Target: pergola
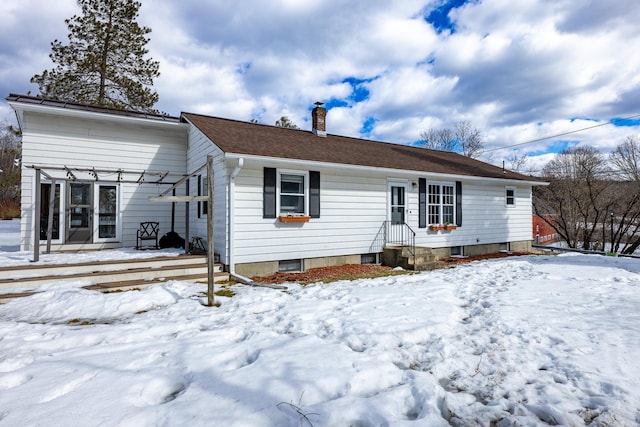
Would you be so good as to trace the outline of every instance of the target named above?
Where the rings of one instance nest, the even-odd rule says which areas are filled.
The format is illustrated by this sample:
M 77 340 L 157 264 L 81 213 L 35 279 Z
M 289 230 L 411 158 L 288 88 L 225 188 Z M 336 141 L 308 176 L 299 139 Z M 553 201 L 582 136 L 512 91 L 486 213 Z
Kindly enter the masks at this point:
M 43 176 L 51 182 L 49 198 L 49 204 L 47 224 L 47 240 L 46 253 L 50 253 L 53 230 L 53 219 L 55 204 L 55 193 L 56 181 L 78 180 L 78 175 L 85 175 L 96 182 L 103 181 L 137 184 L 171 185 L 168 189 L 157 196 L 148 197 L 150 202 L 185 202 L 185 253 L 189 253 L 189 201 L 207 201 L 210 207 L 207 228 L 208 305 L 214 305 L 213 289 L 214 279 L 214 247 L 213 224 L 213 156 L 208 156 L 205 164 L 188 174 L 176 174 L 166 171 L 156 171 L 148 170 L 138 171 L 122 169 L 64 167 L 39 166 L 35 165 L 29 166 L 35 170 L 35 186 L 36 194 L 33 213 L 36 224 L 33 237 L 33 262 L 39 261 L 40 243 L 40 233 L 37 219 L 41 211 L 41 180 Z M 207 182 L 208 194 L 204 196 L 189 196 L 189 179 L 196 175 L 205 168 L 207 169 Z M 175 196 L 175 189 L 184 183 L 186 196 Z M 58 171 L 66 174 L 66 178 L 58 178 L 54 176 Z M 172 208 L 172 222 L 174 215 L 175 204 Z M 108 176 L 117 178 L 106 179 Z M 172 182 L 172 178 L 178 181 Z

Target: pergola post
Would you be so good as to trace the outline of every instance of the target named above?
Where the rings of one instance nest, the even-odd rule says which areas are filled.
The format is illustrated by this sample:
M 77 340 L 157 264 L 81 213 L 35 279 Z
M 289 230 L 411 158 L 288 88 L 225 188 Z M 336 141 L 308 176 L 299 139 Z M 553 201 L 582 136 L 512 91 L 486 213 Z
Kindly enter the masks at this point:
M 49 204 L 47 232 L 47 240 L 46 253 L 50 254 L 51 250 L 52 230 L 53 226 L 53 222 L 55 203 L 55 194 L 56 180 L 52 178 L 51 185 L 49 195 Z
M 190 253 L 190 230 L 189 228 L 190 222 L 189 205 L 190 207 L 189 201 L 186 201 L 185 206 L 185 246 L 184 250 L 186 255 Z M 188 197 L 190 194 L 190 179 L 187 179 L 185 183 L 186 196 Z
M 213 155 L 207 155 L 207 196 L 208 200 L 207 231 L 208 250 L 207 251 L 208 275 L 208 306 L 212 306 L 215 304 L 214 295 L 214 260 L 215 256 L 214 251 L 214 217 L 213 194 L 213 187 L 214 183 L 213 176 Z
M 39 168 L 35 168 L 35 200 L 33 214 L 34 225 L 33 234 L 33 262 L 39 262 L 40 225 L 41 196 L 41 171 Z

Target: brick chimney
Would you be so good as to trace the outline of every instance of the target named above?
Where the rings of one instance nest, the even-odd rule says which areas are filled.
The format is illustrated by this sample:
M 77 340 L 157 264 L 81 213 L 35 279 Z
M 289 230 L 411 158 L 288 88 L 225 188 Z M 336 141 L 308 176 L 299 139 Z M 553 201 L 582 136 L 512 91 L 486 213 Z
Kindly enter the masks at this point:
M 326 108 L 322 107 L 323 103 L 319 101 L 315 103 L 316 107 L 312 111 L 312 132 L 316 135 L 322 137 L 326 137 Z

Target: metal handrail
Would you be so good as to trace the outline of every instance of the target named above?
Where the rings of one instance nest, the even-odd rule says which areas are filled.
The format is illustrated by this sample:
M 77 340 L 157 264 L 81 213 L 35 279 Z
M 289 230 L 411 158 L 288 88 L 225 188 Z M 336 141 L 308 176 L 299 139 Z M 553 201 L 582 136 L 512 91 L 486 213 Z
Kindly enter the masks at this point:
M 413 259 L 413 265 L 415 265 L 416 256 L 415 241 L 416 232 L 406 223 L 397 223 L 393 224 L 388 220 L 383 222 L 384 234 L 384 244 L 385 248 L 388 244 L 399 245 L 408 249 Z

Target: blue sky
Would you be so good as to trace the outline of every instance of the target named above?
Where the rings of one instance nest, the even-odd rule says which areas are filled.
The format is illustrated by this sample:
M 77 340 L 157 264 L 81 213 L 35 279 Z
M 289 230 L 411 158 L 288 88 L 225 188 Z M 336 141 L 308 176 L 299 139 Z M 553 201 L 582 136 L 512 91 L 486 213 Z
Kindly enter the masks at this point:
M 186 111 L 244 120 L 255 118 L 270 125 L 285 114 L 302 128 L 310 129 L 310 111 L 317 100 L 327 103 L 327 129 L 329 133 L 411 144 L 429 127 L 449 127 L 464 119 L 483 132 L 486 148 L 492 150 L 486 159 L 499 164 L 516 150 L 519 154 L 531 153 L 532 169 L 544 164 L 568 139 L 562 136 L 508 149 L 500 148 L 640 114 L 640 31 L 640 3 L 623 0 L 596 1 L 592 0 L 406 0 L 390 2 L 386 0 L 287 0 L 257 1 L 143 0 L 139 21 L 152 29 L 149 55 L 160 62 L 161 75 L 153 85 L 160 95 L 159 109 L 173 115 Z M 63 21 L 79 11 L 75 0 L 4 0 L 0 5 L 3 23 L 0 29 L 0 94 L 37 92 L 37 87 L 29 83 L 30 77 L 52 66 L 48 57 L 53 39 L 66 40 L 67 28 Z M 570 135 L 571 144 L 591 144 L 606 153 L 630 135 L 640 135 L 639 118 Z M 0 119 L 12 120 L 11 110 L 0 102 Z

